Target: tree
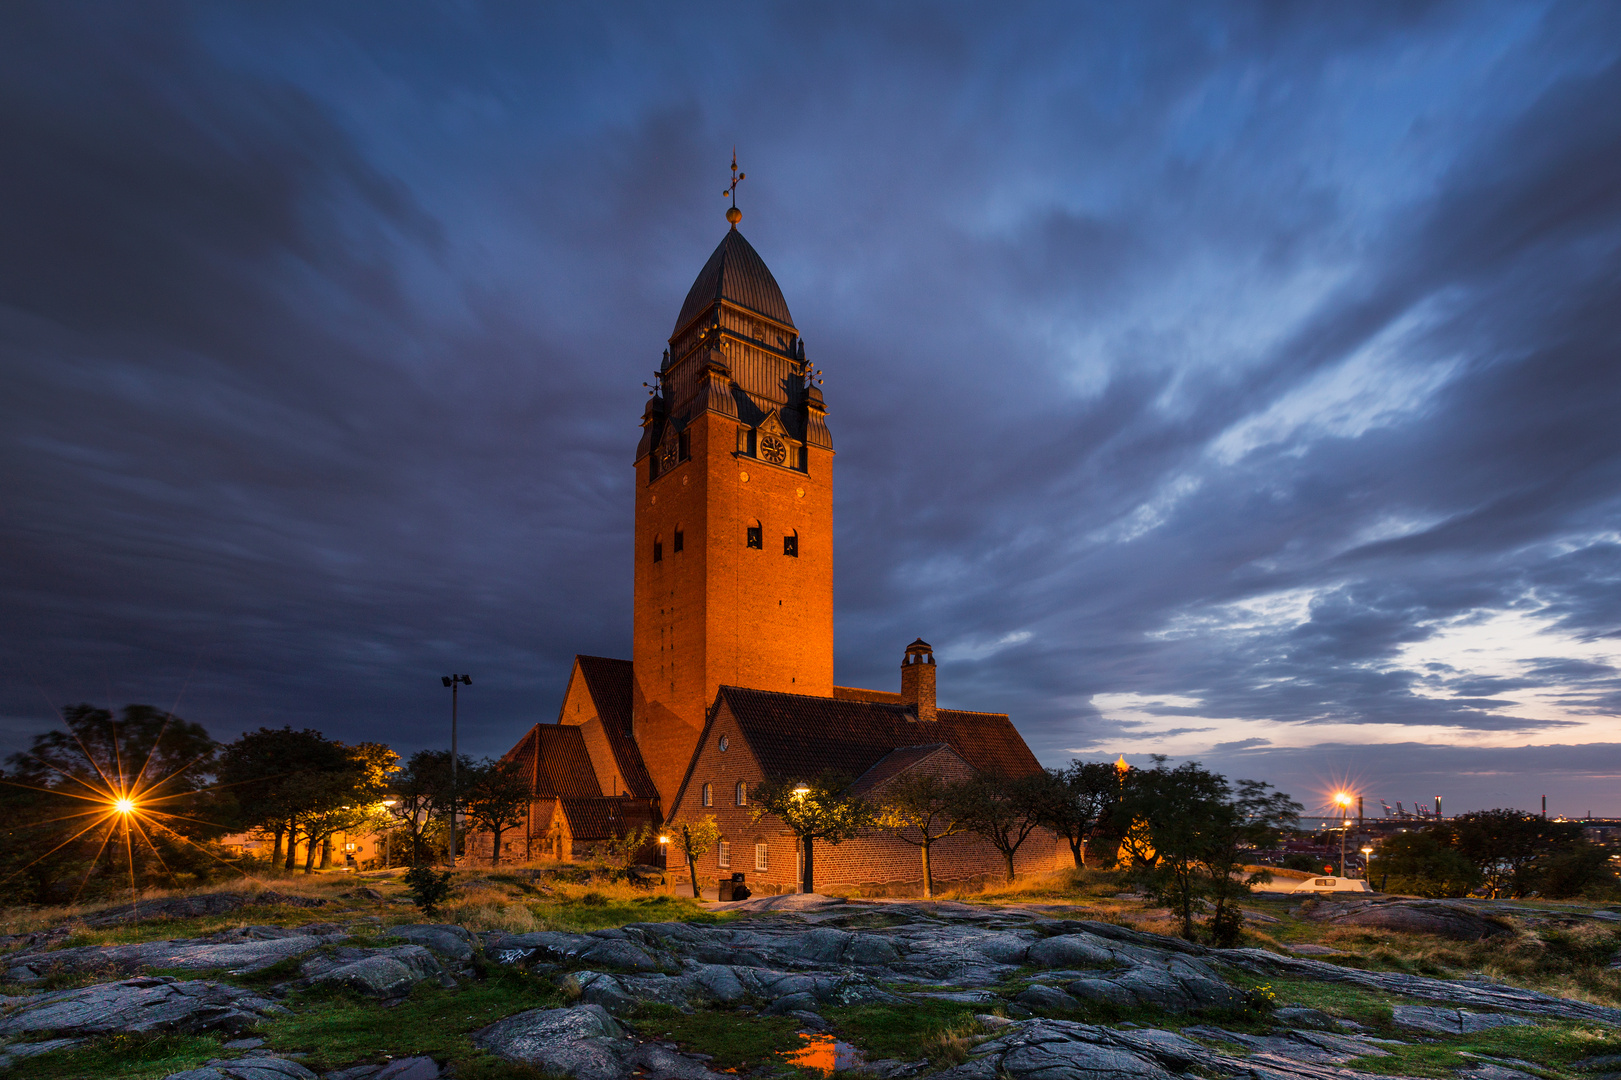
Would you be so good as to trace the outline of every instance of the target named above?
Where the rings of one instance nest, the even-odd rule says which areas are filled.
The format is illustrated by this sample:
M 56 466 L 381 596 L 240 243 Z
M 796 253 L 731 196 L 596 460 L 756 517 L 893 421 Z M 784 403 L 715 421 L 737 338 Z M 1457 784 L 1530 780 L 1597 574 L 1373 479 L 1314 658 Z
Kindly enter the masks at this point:
M 1249 892 L 1250 882 L 1241 876 L 1242 851 L 1276 841 L 1277 833 L 1297 820 L 1300 806 L 1262 782 L 1240 781 L 1236 793 L 1225 777 L 1190 761 L 1170 770 L 1163 755 L 1156 755 L 1153 770 L 1132 769 L 1127 775 L 1119 812 L 1143 831 L 1154 852 L 1153 864 L 1141 870 L 1150 891 L 1178 915 L 1185 939 L 1195 938 L 1194 911 L 1200 899 L 1213 900 L 1209 929 L 1220 944 L 1235 944 L 1243 924 L 1236 898 Z
M 1442 826 L 1447 841 L 1474 866 L 1492 896 L 1522 897 L 1535 888 L 1538 864 L 1570 848 L 1582 839 L 1581 823 L 1551 821 L 1537 815 L 1510 809 L 1492 809 L 1458 815 Z
M 117 719 L 107 710 L 84 704 L 63 709 L 63 728 L 35 736 L 29 749 L 9 757 L 0 807 L 0 880 L 10 898 L 41 903 L 60 903 L 133 885 L 138 888 L 161 881 L 178 886 L 184 878 L 204 879 L 225 860 L 207 845 L 226 830 L 218 824 L 223 802 L 209 787 L 216 744 L 202 727 L 147 705 L 127 705 Z
M 813 841 L 820 839 L 834 846 L 857 835 L 874 823 L 874 808 L 865 800 L 848 793 L 848 777 L 829 774 L 812 781 L 786 780 L 762 783 L 749 792 L 752 820 L 756 822 L 769 815 L 779 817 L 800 840 L 802 853 L 801 888 L 804 893 L 814 893 Z
M 492 833 L 492 860 L 498 866 L 501 860 L 501 839 L 503 832 L 527 821 L 532 795 L 531 781 L 522 765 L 516 760 L 491 761 L 487 759 L 474 767 L 462 787 L 462 803 L 470 820 L 480 828 Z
M 1273 790 L 1268 783 L 1240 779 L 1236 793 L 1232 792 L 1212 819 L 1199 866 L 1206 876 L 1213 905 L 1207 924 L 1214 945 L 1225 949 L 1239 944 L 1243 926 L 1243 911 L 1238 905 L 1239 897 L 1248 895 L 1252 886 L 1272 880 L 1267 870 L 1244 877 L 1245 853 L 1259 847 L 1274 847 L 1283 832 L 1296 827 L 1302 807 L 1287 795 Z
M 634 864 L 636 855 L 655 841 L 658 834 L 652 823 L 645 823 L 626 832 L 611 836 L 604 845 L 609 855 L 620 862 L 627 868 Z
M 1120 798 L 1122 782 L 1119 770 L 1109 762 L 1083 762 L 1076 760 L 1064 771 L 1050 770 L 1055 782 L 1045 790 L 1049 797 L 1040 814 L 1041 823 L 1065 839 L 1071 849 L 1075 867 L 1085 867 L 1085 843 Z
M 398 755 L 389 747 L 376 743 L 362 743 L 347 748 L 348 768 L 314 775 L 321 791 L 307 800 L 301 821 L 307 844 L 305 871 L 310 872 L 314 864 L 316 844 L 323 844 L 322 868 L 326 868 L 330 837 L 340 832 L 372 831 L 387 817 L 381 803 L 386 793 L 389 777 L 397 768 Z
M 450 752 L 441 750 L 422 750 L 414 754 L 391 781 L 389 793 L 392 804 L 386 808 L 390 816 L 409 837 L 412 865 L 423 865 L 432 859 L 431 833 L 449 817 L 451 797 Z M 473 769 L 472 760 L 463 755 L 459 761 L 459 772 Z
M 1430 898 L 1465 896 L 1480 884 L 1481 877 L 1475 866 L 1456 849 L 1448 845 L 1449 835 L 1444 825 L 1440 830 L 1422 830 L 1390 835 L 1379 844 L 1369 861 L 1368 878 L 1379 882 L 1380 891 Z
M 914 772 L 902 776 L 883 791 L 877 802 L 875 824 L 901 840 L 920 848 L 924 898 L 932 898 L 934 894 L 932 877 L 931 850 L 936 842 L 966 830 L 967 825 L 959 816 L 960 799 L 957 785 L 933 773 Z
M 1016 852 L 1041 824 L 1044 811 L 1054 803 L 1056 782 L 1051 774 L 1044 771 L 1021 777 L 1010 778 L 981 773 L 957 787 L 955 813 L 965 827 L 991 843 L 1004 858 L 1007 882 L 1014 882 Z
M 1552 854 L 1538 863 L 1537 884 L 1538 891 L 1542 896 L 1558 899 L 1613 894 L 1617 883 L 1617 876 L 1607 850 L 1583 839 Z
M 720 837 L 720 830 L 714 815 L 707 815 L 703 820 L 695 822 L 683 822 L 672 836 L 672 842 L 682 854 L 687 865 L 694 898 L 700 898 L 696 862 L 714 848 Z
M 282 862 L 284 870 L 293 870 L 297 840 L 303 826 L 313 822 L 320 814 L 341 804 L 341 793 L 334 795 L 353 774 L 354 764 L 349 749 L 313 729 L 263 728 L 244 734 L 221 750 L 219 776 L 222 786 L 235 796 L 237 807 L 234 824 L 241 829 L 259 828 L 272 833 L 275 839 L 271 864 Z

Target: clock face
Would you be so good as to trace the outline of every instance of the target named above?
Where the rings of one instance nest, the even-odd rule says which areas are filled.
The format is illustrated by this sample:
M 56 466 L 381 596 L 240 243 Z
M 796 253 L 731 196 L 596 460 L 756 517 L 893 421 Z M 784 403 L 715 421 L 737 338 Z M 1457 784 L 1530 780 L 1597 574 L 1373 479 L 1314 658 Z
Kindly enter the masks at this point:
M 788 452 L 788 447 L 780 438 L 774 435 L 767 435 L 761 438 L 759 445 L 759 456 L 764 460 L 773 464 L 781 465 L 787 460 Z
M 660 449 L 660 457 L 661 471 L 666 471 L 673 468 L 677 463 L 677 447 L 674 440 L 667 440 Z

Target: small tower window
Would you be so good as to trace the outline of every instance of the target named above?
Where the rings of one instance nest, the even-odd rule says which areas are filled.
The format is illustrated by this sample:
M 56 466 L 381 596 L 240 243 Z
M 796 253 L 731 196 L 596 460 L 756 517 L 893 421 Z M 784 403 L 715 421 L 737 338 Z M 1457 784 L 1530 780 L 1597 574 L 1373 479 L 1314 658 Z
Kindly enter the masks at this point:
M 653 545 L 653 561 L 656 563 L 662 561 L 663 550 L 662 539 L 656 538 Z
M 678 461 L 685 461 L 690 460 L 691 455 L 690 448 L 690 431 L 682 431 L 678 437 Z
M 797 530 L 783 537 L 783 547 L 784 555 L 797 558 L 799 553 L 798 550 L 798 540 Z
M 735 805 L 740 806 L 747 806 L 747 782 L 741 780 L 737 782 L 735 789 Z
M 747 548 L 763 550 L 763 527 L 757 519 L 754 523 L 747 528 L 746 543 Z
M 701 806 L 710 808 L 713 804 L 713 791 L 712 784 L 706 783 L 702 786 L 702 795 Z
M 672 550 L 675 553 L 681 553 L 684 548 L 684 533 L 681 528 L 677 528 L 673 533 Z
M 718 866 L 723 869 L 730 869 L 730 858 L 729 843 L 723 840 L 718 842 L 717 847 L 717 858 Z

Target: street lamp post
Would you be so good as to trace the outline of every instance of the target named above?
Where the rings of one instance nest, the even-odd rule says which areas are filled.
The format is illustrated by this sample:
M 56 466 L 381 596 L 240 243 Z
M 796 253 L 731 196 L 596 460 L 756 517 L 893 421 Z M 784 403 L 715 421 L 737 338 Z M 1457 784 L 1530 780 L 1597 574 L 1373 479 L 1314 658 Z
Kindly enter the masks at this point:
M 459 685 L 471 685 L 471 677 L 462 673 L 442 677 L 442 685 L 452 689 L 452 707 L 450 807 L 449 863 L 452 869 L 456 868 L 457 856 L 457 839 L 456 824 L 458 803 L 457 798 L 457 697 Z
M 1342 815 L 1339 876 L 1346 877 L 1346 842 L 1348 830 L 1348 820 L 1349 809 L 1352 803 L 1352 797 L 1350 793 L 1342 791 L 1335 794 L 1335 801 L 1341 809 Z
M 1369 880 L 1369 875 L 1371 854 L 1375 849 L 1371 846 L 1364 846 L 1360 849 L 1364 857 L 1364 880 Z
M 802 839 L 801 877 L 800 890 L 805 893 L 814 893 L 814 873 L 812 837 L 807 833 Z M 792 797 L 801 805 L 812 790 L 808 785 L 802 782 L 796 785 L 792 791 Z

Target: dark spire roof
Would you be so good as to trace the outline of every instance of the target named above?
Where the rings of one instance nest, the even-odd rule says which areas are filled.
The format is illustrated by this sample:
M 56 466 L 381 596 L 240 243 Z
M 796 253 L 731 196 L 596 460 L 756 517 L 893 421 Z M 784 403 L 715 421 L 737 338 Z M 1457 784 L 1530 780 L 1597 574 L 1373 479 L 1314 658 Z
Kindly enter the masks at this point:
M 722 299 L 791 327 L 792 318 L 779 286 L 761 258 L 740 232 L 733 228 L 727 232 L 695 280 L 686 298 L 671 337 L 682 332 L 692 321 Z

